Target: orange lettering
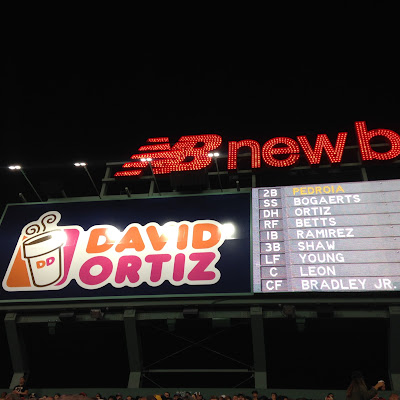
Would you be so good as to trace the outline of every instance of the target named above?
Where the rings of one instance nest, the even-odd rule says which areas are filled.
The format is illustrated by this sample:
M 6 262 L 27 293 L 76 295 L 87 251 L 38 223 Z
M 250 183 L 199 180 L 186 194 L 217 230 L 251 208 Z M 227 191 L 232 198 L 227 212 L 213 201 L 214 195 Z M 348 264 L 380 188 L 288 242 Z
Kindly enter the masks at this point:
M 115 249 L 117 252 L 121 252 L 128 248 L 132 248 L 136 250 L 137 251 L 143 251 L 145 247 L 145 245 L 142 238 L 139 230 L 137 227 L 133 226 L 134 227 L 130 227 L 121 240 L 118 244 Z
M 200 223 L 193 226 L 193 236 L 192 245 L 194 249 L 201 249 L 210 248 L 216 245 L 219 241 L 221 237 L 221 232 L 218 226 L 214 224 L 210 223 Z M 210 238 L 204 240 L 204 232 L 208 232 L 211 234 Z
M 114 242 L 114 241 L 109 238 L 107 234 L 107 228 L 94 228 L 90 233 L 90 234 L 86 250 L 87 253 L 99 253 L 104 252 L 111 248 L 113 246 Z M 99 244 L 99 240 L 101 237 L 105 238 L 105 242 L 103 244 Z
M 168 237 L 163 234 L 160 236 L 157 231 L 157 228 L 154 226 L 149 226 L 146 230 L 147 233 L 154 250 L 158 251 L 163 249 L 163 248 L 168 240 Z
M 178 231 L 178 235 L 177 248 L 180 250 L 184 250 L 187 246 L 188 235 L 189 229 L 188 225 L 184 224 L 182 224 L 181 226 L 180 224 Z

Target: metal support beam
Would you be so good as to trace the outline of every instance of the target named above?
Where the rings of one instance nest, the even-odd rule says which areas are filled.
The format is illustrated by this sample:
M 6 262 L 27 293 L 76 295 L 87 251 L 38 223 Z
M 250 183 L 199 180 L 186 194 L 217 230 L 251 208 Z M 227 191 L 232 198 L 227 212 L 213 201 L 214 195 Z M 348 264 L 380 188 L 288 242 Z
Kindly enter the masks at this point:
M 153 196 L 154 192 L 154 187 L 155 185 L 153 180 L 151 181 L 150 182 L 149 192 L 148 196 L 151 197 Z
M 108 180 L 111 176 L 111 167 L 109 166 L 107 166 L 104 178 L 102 181 L 102 184 L 100 193 L 100 197 L 103 197 L 108 194 L 107 193 L 108 189 L 108 185 L 109 181 Z
M 13 375 L 10 384 L 9 388 L 11 389 L 15 387 L 19 383 L 19 379 L 23 376 L 25 376 L 29 373 L 29 369 L 26 350 L 21 333 L 18 329 L 17 324 L 17 313 L 7 313 L 4 320 L 5 324 L 6 333 L 8 342 L 12 365 L 13 371 Z
M 389 360 L 389 374 L 391 381 L 391 388 L 394 393 L 400 390 L 400 343 L 399 339 L 400 335 L 400 307 L 389 307 L 390 316 L 389 339 L 388 343 L 389 349 L 388 348 Z
M 145 372 L 152 373 L 248 373 L 249 369 L 212 369 L 208 368 L 204 369 L 199 369 L 182 368 L 178 369 L 150 369 Z
M 267 376 L 265 350 L 264 328 L 263 321 L 263 312 L 262 307 L 255 306 L 250 309 L 253 350 L 254 368 L 255 388 L 260 389 L 267 389 Z
M 142 372 L 142 357 L 140 339 L 139 333 L 137 327 L 136 310 L 129 309 L 124 311 L 124 321 L 128 354 L 129 365 L 130 371 L 128 383 L 128 388 L 138 388 L 140 387 Z
M 367 172 L 365 167 L 361 167 L 361 172 L 362 180 L 364 181 L 368 181 L 368 177 Z

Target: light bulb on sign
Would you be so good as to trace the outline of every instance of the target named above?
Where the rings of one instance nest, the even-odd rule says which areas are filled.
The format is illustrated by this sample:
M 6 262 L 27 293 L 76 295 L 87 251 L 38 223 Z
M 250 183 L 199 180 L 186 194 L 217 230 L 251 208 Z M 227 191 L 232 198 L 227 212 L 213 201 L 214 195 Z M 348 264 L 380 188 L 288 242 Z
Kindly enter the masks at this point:
M 224 235 L 226 239 L 233 239 L 235 235 L 236 229 L 234 224 L 230 223 L 224 223 L 226 224 L 222 224 L 222 230 Z
M 162 231 L 165 236 L 166 236 L 167 240 L 167 242 L 176 242 L 178 237 L 178 228 L 176 224 L 167 224 L 162 227 Z
M 121 233 L 117 228 L 113 227 L 108 227 L 106 231 L 106 235 L 109 241 L 113 242 L 113 243 L 117 241 L 119 238 Z
M 54 230 L 56 231 L 52 231 L 51 234 L 52 238 L 54 238 L 58 243 L 62 243 L 65 244 L 67 240 L 67 235 L 65 231 L 63 230 Z

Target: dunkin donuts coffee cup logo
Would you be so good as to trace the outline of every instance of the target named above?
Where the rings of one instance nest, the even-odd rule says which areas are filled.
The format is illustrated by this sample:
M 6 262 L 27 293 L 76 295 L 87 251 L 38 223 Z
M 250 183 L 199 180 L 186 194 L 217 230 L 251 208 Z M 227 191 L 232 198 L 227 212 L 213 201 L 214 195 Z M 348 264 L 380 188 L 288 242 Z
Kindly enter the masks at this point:
M 133 222 L 122 231 L 111 225 L 94 225 L 86 231 L 81 226 L 58 226 L 62 215 L 56 211 L 50 211 L 23 227 L 12 257 L 3 280 L 3 288 L 8 291 L 26 291 L 59 290 L 65 287 L 74 279 L 84 289 L 97 289 L 109 284 L 117 288 L 126 287 L 136 287 L 146 282 L 150 286 L 158 286 L 167 281 L 176 287 L 183 284 L 194 285 L 209 285 L 218 282 L 221 274 L 216 265 L 220 258 L 219 247 L 224 243 L 226 236 L 224 228 L 219 222 L 212 220 L 169 222 L 162 227 L 153 221 L 143 226 Z
M 52 230 L 54 231 L 45 232 L 28 239 L 23 242 L 23 255 L 28 264 L 31 277 L 33 284 L 38 287 L 44 287 L 55 283 L 62 277 L 62 258 L 61 249 L 65 242 L 65 236 L 61 230 Z

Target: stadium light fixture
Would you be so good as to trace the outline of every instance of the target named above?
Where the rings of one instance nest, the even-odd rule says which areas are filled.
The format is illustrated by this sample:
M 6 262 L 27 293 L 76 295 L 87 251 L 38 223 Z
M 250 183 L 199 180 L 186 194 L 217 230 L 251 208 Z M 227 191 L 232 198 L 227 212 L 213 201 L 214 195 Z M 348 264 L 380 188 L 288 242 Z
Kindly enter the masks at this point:
M 43 202 L 42 198 L 40 196 L 31 182 L 25 173 L 21 165 L 10 165 L 8 168 L 11 170 L 19 170 L 22 174 L 38 198 L 40 202 Z
M 100 199 L 101 197 L 101 196 L 96 186 L 92 177 L 87 168 L 87 163 L 85 162 L 77 162 L 73 164 L 75 165 L 73 166 L 78 167 L 83 167 L 87 174 L 97 194 Z

